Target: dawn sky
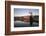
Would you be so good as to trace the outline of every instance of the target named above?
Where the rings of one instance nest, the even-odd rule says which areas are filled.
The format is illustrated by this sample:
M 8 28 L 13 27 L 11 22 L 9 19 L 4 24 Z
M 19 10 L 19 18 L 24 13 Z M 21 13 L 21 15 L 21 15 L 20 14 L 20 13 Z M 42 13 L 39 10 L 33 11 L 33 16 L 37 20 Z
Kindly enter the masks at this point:
M 14 8 L 14 16 L 23 16 L 30 15 L 29 12 L 29 11 L 32 12 L 33 15 L 39 15 L 39 9 L 34 9 L 22 8 Z

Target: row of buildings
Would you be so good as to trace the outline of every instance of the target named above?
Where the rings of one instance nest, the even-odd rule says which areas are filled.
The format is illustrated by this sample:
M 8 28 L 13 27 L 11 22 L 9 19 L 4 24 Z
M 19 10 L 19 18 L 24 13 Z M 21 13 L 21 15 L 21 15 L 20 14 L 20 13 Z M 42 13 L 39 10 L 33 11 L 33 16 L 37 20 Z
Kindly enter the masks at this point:
M 14 17 L 14 21 L 20 21 L 29 22 L 30 21 L 30 17 L 28 16 L 25 16 L 21 17 Z

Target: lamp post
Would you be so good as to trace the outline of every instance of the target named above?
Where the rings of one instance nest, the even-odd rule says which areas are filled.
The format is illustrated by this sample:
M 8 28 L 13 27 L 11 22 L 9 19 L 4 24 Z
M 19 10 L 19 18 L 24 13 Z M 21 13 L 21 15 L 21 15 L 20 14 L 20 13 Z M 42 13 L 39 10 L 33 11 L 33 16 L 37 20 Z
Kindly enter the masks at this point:
M 30 26 L 32 26 L 33 22 L 32 12 L 29 11 L 30 17 Z

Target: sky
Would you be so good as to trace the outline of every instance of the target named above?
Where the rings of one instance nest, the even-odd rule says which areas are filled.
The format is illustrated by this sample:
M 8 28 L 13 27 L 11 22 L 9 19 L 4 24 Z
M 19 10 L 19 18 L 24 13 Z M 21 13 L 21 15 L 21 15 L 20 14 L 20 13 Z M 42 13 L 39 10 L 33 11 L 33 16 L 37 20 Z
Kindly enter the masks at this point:
M 32 12 L 32 15 L 39 15 L 39 9 L 34 9 L 22 8 L 14 8 L 14 16 L 17 16 L 15 17 L 20 16 L 26 16 L 31 14 L 28 12 Z

